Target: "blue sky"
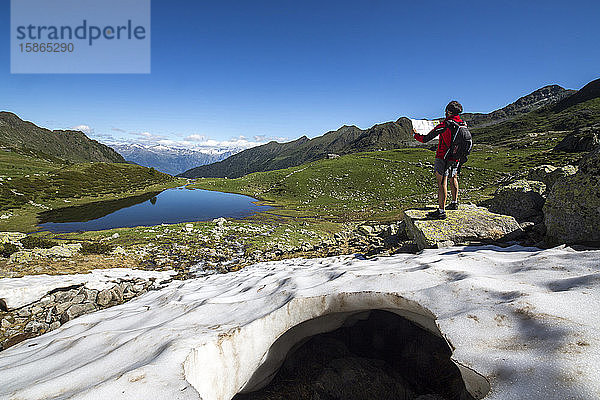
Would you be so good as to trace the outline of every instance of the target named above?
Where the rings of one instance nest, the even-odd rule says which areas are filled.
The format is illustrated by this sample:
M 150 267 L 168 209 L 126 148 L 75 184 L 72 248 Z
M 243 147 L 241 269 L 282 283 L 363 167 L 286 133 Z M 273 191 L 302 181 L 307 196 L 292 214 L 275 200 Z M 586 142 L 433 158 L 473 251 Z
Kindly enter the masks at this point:
M 363 1 L 212 1 L 152 0 L 152 73 L 145 75 L 10 75 L 9 50 L 9 0 L 0 0 L 0 48 L 0 109 L 10 111 L 37 124 L 54 129 L 86 125 L 92 130 L 91 136 L 103 139 L 189 141 L 210 139 L 212 143 L 236 143 L 242 135 L 248 143 L 273 138 L 313 137 L 348 123 L 362 128 L 401 117 L 439 118 L 446 103 L 453 98 L 462 102 L 466 111 L 491 112 L 548 83 L 576 89 L 600 76 L 599 1 L 470 1 L 460 2 L 367 0 Z

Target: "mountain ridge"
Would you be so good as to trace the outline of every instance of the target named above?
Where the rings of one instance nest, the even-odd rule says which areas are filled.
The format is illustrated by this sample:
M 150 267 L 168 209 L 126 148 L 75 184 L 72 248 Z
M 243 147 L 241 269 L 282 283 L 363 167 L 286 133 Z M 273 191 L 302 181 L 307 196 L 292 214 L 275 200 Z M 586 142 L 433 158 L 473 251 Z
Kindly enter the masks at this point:
M 473 129 L 487 126 L 503 122 L 535 110 L 549 104 L 557 103 L 577 92 L 576 90 L 566 89 L 558 85 L 547 85 L 519 98 L 515 101 L 500 109 L 487 113 L 465 113 L 461 114 L 461 118 Z
M 9 149 L 19 151 L 31 151 L 73 162 L 111 162 L 124 163 L 125 159 L 113 149 L 95 140 L 89 138 L 83 132 L 75 130 L 51 130 L 40 127 L 31 122 L 23 120 L 12 112 L 0 111 L 0 146 Z
M 194 168 L 184 172 L 178 176 L 190 178 L 203 177 L 221 177 L 236 178 L 250 173 L 285 168 L 298 165 L 323 158 L 332 153 L 340 155 L 363 151 L 383 150 L 400 147 L 414 147 L 422 145 L 413 139 L 412 124 L 409 118 L 402 117 L 397 120 L 374 125 L 370 128 L 364 130 L 352 125 L 344 125 L 336 130 L 329 131 L 312 139 L 304 136 L 290 142 L 280 143 L 273 141 L 266 144 L 245 150 L 219 162 Z
M 214 151 L 207 151 L 200 149 L 181 148 L 163 145 L 144 145 L 136 143 L 108 144 L 128 161 L 143 166 L 153 168 L 159 171 L 174 175 L 181 173 L 191 168 L 220 161 L 242 150 L 240 149 L 225 149 Z

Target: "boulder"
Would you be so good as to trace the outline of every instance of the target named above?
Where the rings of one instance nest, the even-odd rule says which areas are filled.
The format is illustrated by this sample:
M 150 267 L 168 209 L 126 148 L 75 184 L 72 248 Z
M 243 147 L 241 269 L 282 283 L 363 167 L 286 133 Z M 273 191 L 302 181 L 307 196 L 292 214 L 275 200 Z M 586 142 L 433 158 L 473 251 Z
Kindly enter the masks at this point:
M 600 140 L 599 136 L 600 130 L 600 126 L 596 126 L 592 127 L 589 127 L 578 129 L 568 135 L 560 142 L 555 146 L 554 150 L 569 152 L 587 152 L 591 151 L 596 147 L 600 145 Z
M 580 161 L 579 168 L 583 174 L 594 175 L 600 175 L 600 146 L 593 151 L 589 153 Z
M 446 247 L 456 244 L 485 241 L 495 241 L 505 238 L 509 235 L 518 235 L 523 231 L 513 216 L 496 214 L 483 207 L 479 207 L 472 205 L 461 205 L 457 211 L 447 211 L 447 220 L 429 220 L 426 214 L 434 209 L 414 209 L 403 212 L 407 235 L 416 242 L 419 250 L 426 248 Z
M 584 158 L 580 164 L 579 171 L 574 175 L 557 182 L 550 191 L 545 205 L 543 209 L 544 215 L 544 220 L 547 230 L 547 239 L 549 243 L 565 243 L 569 244 L 578 243 L 596 244 L 600 242 L 600 148 Z
M 512 216 L 519 220 L 522 220 L 542 213 L 542 209 L 545 200 L 544 196 L 546 189 L 546 185 L 541 181 L 518 180 L 500 188 L 496 192 L 494 197 L 490 203 L 489 210 L 501 214 Z
M 574 175 L 577 171 L 577 167 L 570 165 L 560 167 L 556 167 L 549 165 L 542 165 L 537 167 L 530 170 L 526 178 L 531 181 L 538 181 L 543 182 L 546 186 L 547 190 L 551 188 L 556 181 L 568 176 Z
M 96 310 L 96 306 L 92 303 L 85 303 L 83 304 L 75 304 L 70 307 L 62 314 L 61 318 L 61 322 L 64 323 L 72 319 L 85 314 L 92 312 Z

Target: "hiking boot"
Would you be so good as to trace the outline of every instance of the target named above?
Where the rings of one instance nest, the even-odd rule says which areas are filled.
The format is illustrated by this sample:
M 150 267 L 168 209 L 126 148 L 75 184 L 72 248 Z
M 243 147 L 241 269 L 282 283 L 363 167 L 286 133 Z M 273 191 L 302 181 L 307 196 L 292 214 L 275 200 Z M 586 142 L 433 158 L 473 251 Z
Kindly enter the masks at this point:
M 445 211 L 441 211 L 441 213 L 439 209 L 437 210 L 436 210 L 427 214 L 428 218 L 431 219 L 446 219 L 447 217 Z
M 448 210 L 458 210 L 458 203 L 456 202 L 452 202 L 445 208 Z

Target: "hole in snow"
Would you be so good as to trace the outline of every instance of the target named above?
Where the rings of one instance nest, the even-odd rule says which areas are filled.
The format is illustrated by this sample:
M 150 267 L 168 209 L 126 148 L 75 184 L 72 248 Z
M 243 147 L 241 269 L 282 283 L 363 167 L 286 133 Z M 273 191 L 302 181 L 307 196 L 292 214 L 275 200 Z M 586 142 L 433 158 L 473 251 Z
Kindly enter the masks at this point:
M 235 400 L 271 400 L 275 399 L 320 400 L 396 399 L 401 400 L 474 400 L 467 390 L 458 366 L 450 359 L 452 352 L 448 344 L 443 338 L 392 312 L 380 310 L 374 310 L 355 313 L 339 313 L 344 320 L 343 326 L 330 332 L 310 336 L 293 345 L 280 368 L 265 376 L 265 371 L 257 370 L 241 394 L 236 395 Z M 336 317 L 329 315 L 305 322 L 289 330 L 272 345 L 269 352 L 276 352 L 280 349 L 289 348 L 290 341 L 301 331 L 325 318 L 331 319 Z M 487 386 L 487 381 L 480 376 L 480 385 Z M 488 385 L 483 396 L 490 389 Z

